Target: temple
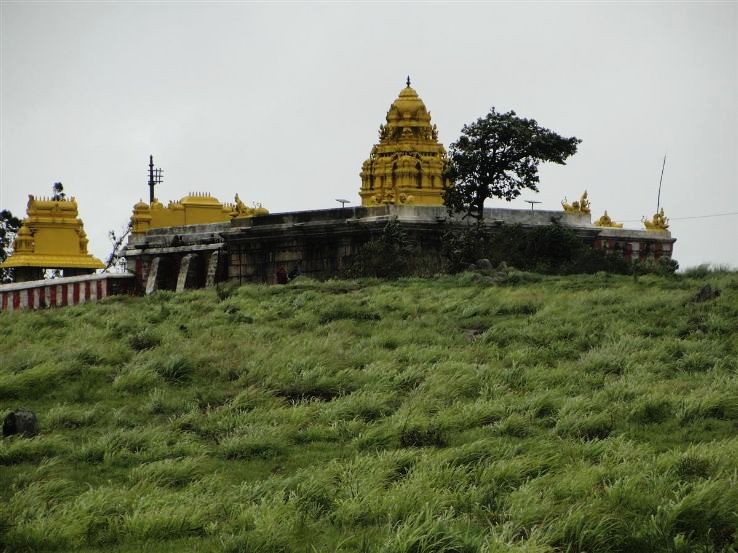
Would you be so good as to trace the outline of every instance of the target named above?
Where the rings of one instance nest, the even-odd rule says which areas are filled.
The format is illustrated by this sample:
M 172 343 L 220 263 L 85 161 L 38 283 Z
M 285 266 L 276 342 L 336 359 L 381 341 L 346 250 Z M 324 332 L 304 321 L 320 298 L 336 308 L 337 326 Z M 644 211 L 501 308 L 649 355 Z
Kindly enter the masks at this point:
M 75 198 L 63 199 L 36 198 L 30 194 L 27 206 L 27 215 L 16 235 L 12 254 L 0 267 L 15 270 L 15 282 L 21 282 L 42 279 L 45 269 L 57 269 L 63 271 L 64 276 L 74 276 L 88 274 L 105 267 L 102 261 L 87 253 L 88 240 L 84 230 L 82 220 L 78 218 L 78 206 Z
M 445 149 L 438 141 L 437 127 L 431 124 L 430 113 L 414 89 L 410 87 L 410 81 L 408 76 L 407 85 L 392 104 L 386 116 L 386 124 L 379 127 L 379 143 L 373 146 L 369 157 L 362 165 L 360 194 L 363 206 L 402 205 L 443 206 L 443 190 L 448 184 L 443 175 L 447 162 Z
M 247 207 L 236 194 L 233 203 L 223 203 L 206 193 L 193 193 L 165 206 L 155 198 L 153 186 L 159 182 L 150 157 L 149 204 L 139 201 L 132 210 L 131 231 L 124 253 L 132 282 L 128 283 L 111 278 L 93 286 L 92 281 L 63 283 L 55 288 L 43 282 L 35 284 L 37 291 L 17 291 L 18 284 L 0 286 L 3 305 L 71 304 L 105 296 L 109 291 L 134 289 L 147 294 L 161 289 L 179 291 L 227 282 L 280 283 L 279 275 L 300 274 L 321 279 L 345 275 L 366 242 L 381 237 L 389 221 L 396 221 L 414 250 L 414 260 L 427 274 L 444 270 L 444 238 L 450 230 L 461 230 L 470 223 L 460 214 L 450 214 L 443 203 L 443 192 L 454 184 L 443 177 L 449 161 L 430 114 L 409 80 L 390 107 L 379 130 L 379 140 L 360 169 L 360 206 L 293 212 L 271 214 L 261 206 Z M 607 212 L 593 222 L 589 196 L 586 190 L 576 201 L 562 200 L 560 209 L 514 209 L 485 206 L 481 222 L 492 234 L 504 224 L 532 228 L 556 224 L 568 228 L 586 244 L 632 261 L 671 257 L 674 243 L 663 208 L 643 223 L 646 229 L 627 229 L 611 219 Z M 1 266 L 16 268 L 16 281 L 42 276 L 42 268 L 62 268 L 67 276 L 91 272 L 104 265 L 87 253 L 87 241 L 74 200 L 38 200 L 30 197 L 28 215 L 16 237 L 14 254 Z M 97 275 L 72 279 L 108 278 Z
M 209 286 L 222 281 L 275 283 L 279 274 L 302 274 L 318 278 L 334 277 L 343 274 L 365 242 L 381 235 L 388 221 L 395 220 L 421 257 L 424 267 L 442 270 L 443 235 L 451 228 L 463 228 L 467 223 L 462 217 L 449 214 L 443 202 L 443 191 L 454 184 L 444 179 L 447 157 L 427 108 L 407 79 L 406 85 L 387 111 L 385 123 L 379 126 L 379 138 L 361 169 L 360 206 L 286 213 L 226 217 L 224 209 L 222 222 L 192 225 L 186 222 L 171 226 L 152 224 L 147 231 L 132 234 L 125 255 L 136 276 L 138 288 L 147 293 L 160 289 L 181 290 L 193 287 Z M 559 224 L 570 229 L 591 247 L 608 251 L 629 260 L 670 257 L 675 240 L 663 226 L 644 230 L 624 229 L 606 214 L 593 223 L 589 198 L 586 191 L 574 202 L 563 201 L 561 210 L 524 210 L 493 207 L 484 209 L 483 222 L 492 232 L 501 225 L 519 225 L 524 228 Z M 655 224 L 661 224 L 661 218 L 655 217 Z

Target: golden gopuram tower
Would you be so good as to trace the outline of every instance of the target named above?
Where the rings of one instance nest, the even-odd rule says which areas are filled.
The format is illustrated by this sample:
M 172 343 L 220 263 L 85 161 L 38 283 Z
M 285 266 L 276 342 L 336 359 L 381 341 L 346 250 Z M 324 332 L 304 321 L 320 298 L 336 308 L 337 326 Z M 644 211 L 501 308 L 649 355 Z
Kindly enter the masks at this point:
M 27 206 L 27 216 L 23 221 L 15 237 L 13 254 L 0 266 L 4 268 L 15 268 L 15 282 L 42 279 L 44 269 L 60 269 L 64 271 L 64 277 L 92 273 L 97 269 L 105 268 L 104 263 L 87 252 L 88 239 L 84 230 L 82 220 L 78 218 L 78 206 L 75 198 L 65 199 L 37 198 L 30 194 Z
M 438 141 L 437 127 L 431 124 L 431 116 L 416 91 L 411 88 L 409 76 L 406 86 L 390 107 L 386 117 L 386 124 L 379 127 L 379 143 L 373 146 L 369 158 L 363 163 L 361 174 L 362 183 L 360 193 L 363 206 L 394 205 L 417 205 L 436 206 L 443 205 L 442 191 L 449 184 L 443 176 L 447 161 L 445 148 Z

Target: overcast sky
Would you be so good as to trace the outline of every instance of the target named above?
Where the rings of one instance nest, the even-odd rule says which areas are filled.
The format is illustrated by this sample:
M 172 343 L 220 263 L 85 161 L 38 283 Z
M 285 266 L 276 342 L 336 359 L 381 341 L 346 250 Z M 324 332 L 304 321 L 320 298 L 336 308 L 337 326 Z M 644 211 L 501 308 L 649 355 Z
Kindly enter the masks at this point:
M 166 176 L 156 195 L 165 203 L 195 191 L 207 191 L 222 201 L 232 201 L 236 191 L 246 203 L 260 202 L 272 212 L 332 208 L 340 197 L 359 205 L 360 168 L 377 138 L 377 130 L 408 76 L 426 104 L 446 146 L 458 138 L 462 126 L 486 114 L 491 106 L 535 119 L 543 126 L 584 141 L 566 166 L 542 166 L 540 193 L 525 193 L 515 202 L 487 201 L 487 206 L 526 208 L 525 199 L 541 200 L 540 208 L 559 209 L 562 197 L 574 200 L 587 188 L 596 219 L 606 208 L 612 218 L 638 229 L 640 217 L 654 212 L 663 156 L 667 155 L 661 200 L 677 240 L 674 256 L 684 268 L 705 262 L 738 265 L 738 3 L 390 3 L 96 2 L 4 2 L 0 4 L 1 25 L 0 110 L 0 207 L 24 216 L 28 194 L 48 195 L 55 180 L 78 199 L 92 253 L 104 259 L 110 251 L 107 230 L 124 228 L 134 203 L 147 197 L 147 157 L 152 153 Z

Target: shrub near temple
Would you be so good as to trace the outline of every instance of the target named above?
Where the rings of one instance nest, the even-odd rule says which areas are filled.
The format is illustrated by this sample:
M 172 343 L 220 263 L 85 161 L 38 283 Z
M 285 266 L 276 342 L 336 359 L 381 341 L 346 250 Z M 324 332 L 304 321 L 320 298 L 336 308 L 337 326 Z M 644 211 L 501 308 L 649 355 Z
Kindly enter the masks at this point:
M 458 272 L 465 269 L 479 259 L 489 259 L 494 266 L 503 263 L 521 270 L 552 274 L 593 273 L 604 271 L 621 274 L 631 274 L 634 267 L 620 256 L 593 249 L 569 229 L 556 224 L 528 229 L 518 225 L 502 225 L 491 230 L 479 224 L 472 224 L 461 230 L 451 229 L 444 236 L 444 252 L 450 272 Z M 638 265 L 642 274 L 650 272 L 667 275 L 673 273 L 678 264 L 674 261 L 665 259 L 664 262 L 651 262 Z

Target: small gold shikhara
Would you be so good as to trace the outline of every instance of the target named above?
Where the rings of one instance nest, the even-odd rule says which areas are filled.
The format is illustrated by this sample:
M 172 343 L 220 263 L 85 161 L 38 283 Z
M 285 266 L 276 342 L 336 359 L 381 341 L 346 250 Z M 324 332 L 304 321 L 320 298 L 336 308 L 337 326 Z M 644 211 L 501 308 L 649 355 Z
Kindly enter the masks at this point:
M 254 207 L 249 207 L 235 194 L 234 203 L 221 203 L 215 198 L 206 193 L 194 193 L 174 202 L 170 201 L 166 207 L 156 199 L 149 205 L 142 201 L 134 205 L 132 218 L 131 216 L 133 234 L 143 233 L 153 228 L 158 228 L 222 222 L 227 222 L 234 218 L 266 215 L 270 212 L 259 204 Z
M 596 221 L 593 224 L 594 226 L 616 228 L 622 228 L 624 224 L 614 222 L 610 217 L 607 212 L 607 210 L 605 210 L 604 214 Z
M 66 199 L 40 198 L 29 195 L 26 217 L 23 221 L 15 237 L 13 253 L 0 267 L 5 268 L 24 268 L 83 269 L 92 271 L 106 267 L 101 261 L 87 252 L 88 240 L 82 220 L 78 218 L 78 205 L 74 197 Z
M 662 207 L 658 212 L 654 214 L 652 218 L 649 220 L 642 216 L 642 221 L 647 230 L 662 231 L 666 231 L 669 227 L 669 220 L 664 214 L 664 210 Z
M 590 203 L 588 199 L 588 194 L 586 190 L 585 190 L 579 200 L 572 202 L 570 205 L 566 197 L 561 202 L 563 208 L 565 212 L 572 212 L 591 213 Z
M 438 206 L 443 205 L 443 190 L 450 185 L 444 174 L 447 164 L 446 150 L 438 141 L 438 129 L 431 122 L 430 113 L 414 89 L 410 87 L 409 78 L 407 85 L 391 105 L 386 117 L 386 123 L 379 127 L 379 142 L 373 146 L 369 158 L 362 164 L 360 194 L 363 206 L 394 205 L 419 205 Z

